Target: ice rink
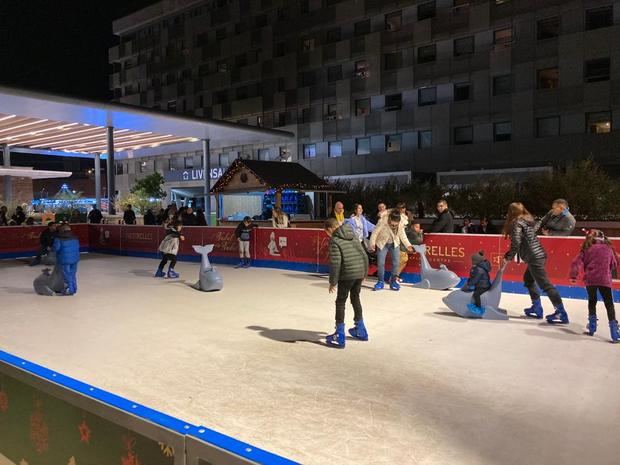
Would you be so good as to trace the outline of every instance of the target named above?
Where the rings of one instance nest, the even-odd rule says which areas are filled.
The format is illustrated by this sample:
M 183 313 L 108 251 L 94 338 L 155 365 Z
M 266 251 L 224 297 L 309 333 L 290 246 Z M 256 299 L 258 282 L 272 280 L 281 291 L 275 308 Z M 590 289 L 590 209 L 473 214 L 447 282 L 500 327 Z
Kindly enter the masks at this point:
M 198 425 L 206 426 L 304 464 L 389 465 L 611 465 L 620 463 L 620 345 L 611 345 L 604 307 L 599 303 L 599 332 L 593 338 L 582 334 L 587 316 L 586 301 L 566 300 L 566 306 L 572 320 L 569 326 L 553 326 L 520 316 L 529 299 L 526 295 L 503 294 L 502 305 L 512 317 L 506 322 L 464 320 L 450 313 L 440 301 L 445 292 L 415 289 L 406 284 L 401 291 L 371 292 L 371 280 L 361 295 L 370 342 L 348 340 L 345 351 L 324 347 L 322 338 L 333 329 L 335 295 L 328 294 L 326 278 L 306 273 L 259 268 L 239 269 L 220 265 L 226 287 L 219 293 L 201 293 L 186 285 L 197 280 L 199 263 L 179 263 L 180 280 L 153 279 L 156 259 L 83 254 L 78 273 L 79 294 L 72 297 L 35 296 L 31 283 L 43 267 L 30 268 L 20 261 L 0 261 L 0 349 Z M 352 321 L 352 310 L 347 306 L 347 326 Z M 552 305 L 545 299 L 547 314 Z

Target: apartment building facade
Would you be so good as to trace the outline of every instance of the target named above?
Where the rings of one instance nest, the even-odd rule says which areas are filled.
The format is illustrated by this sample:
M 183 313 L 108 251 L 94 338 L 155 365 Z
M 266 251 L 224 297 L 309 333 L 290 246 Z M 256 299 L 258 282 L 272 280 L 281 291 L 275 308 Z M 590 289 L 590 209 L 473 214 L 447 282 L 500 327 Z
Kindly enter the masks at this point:
M 116 101 L 165 110 L 288 130 L 297 133 L 296 145 L 232 147 L 212 154 L 212 165 L 225 168 L 237 155 L 259 159 L 299 161 L 319 175 L 377 182 L 392 176 L 401 180 L 456 171 L 481 173 L 486 170 L 536 169 L 590 156 L 614 171 L 618 166 L 620 93 L 620 0 L 603 0 L 167 0 L 115 21 L 114 30 L 120 42 L 108 52 L 114 71 L 109 81 Z M 163 171 L 179 169 L 175 164 L 200 162 L 191 153 L 158 163 Z M 125 172 L 138 168 L 125 166 Z

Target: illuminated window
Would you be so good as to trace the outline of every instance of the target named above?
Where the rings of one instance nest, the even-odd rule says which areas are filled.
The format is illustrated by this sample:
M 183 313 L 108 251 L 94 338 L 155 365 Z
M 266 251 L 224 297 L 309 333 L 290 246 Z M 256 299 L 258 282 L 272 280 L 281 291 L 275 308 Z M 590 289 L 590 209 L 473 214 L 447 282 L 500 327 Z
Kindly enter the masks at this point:
M 358 138 L 360 139 L 356 139 L 356 154 L 359 155 L 363 155 L 370 154 L 371 152 L 371 147 L 370 138 Z
M 611 112 L 605 111 L 606 112 L 587 113 L 586 116 L 587 124 L 587 132 L 591 134 L 603 134 L 611 132 L 612 128 Z
M 399 133 L 395 135 L 386 135 L 385 150 L 387 152 L 400 152 L 402 143 L 402 137 Z
M 556 66 L 555 68 L 550 68 L 538 70 L 537 75 L 537 89 L 556 89 L 559 85 L 559 70 Z
M 316 144 L 304 144 L 303 146 L 303 150 L 304 158 L 315 158 L 316 156 Z
M 342 156 L 342 142 L 337 141 L 339 142 L 329 142 L 328 147 L 328 154 L 329 158 L 334 158 Z

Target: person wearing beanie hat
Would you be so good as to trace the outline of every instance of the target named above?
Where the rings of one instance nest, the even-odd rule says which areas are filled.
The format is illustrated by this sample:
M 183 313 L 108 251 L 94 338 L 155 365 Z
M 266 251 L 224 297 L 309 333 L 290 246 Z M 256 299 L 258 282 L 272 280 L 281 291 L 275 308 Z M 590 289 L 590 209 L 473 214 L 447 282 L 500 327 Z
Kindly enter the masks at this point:
M 491 285 L 490 275 L 491 265 L 489 261 L 485 258 L 483 249 L 471 256 L 472 266 L 467 283 L 460 289 L 465 292 L 473 292 L 472 303 L 468 304 L 468 309 L 473 313 L 480 316 L 484 314 L 484 310 L 481 306 L 480 295 L 490 289 Z

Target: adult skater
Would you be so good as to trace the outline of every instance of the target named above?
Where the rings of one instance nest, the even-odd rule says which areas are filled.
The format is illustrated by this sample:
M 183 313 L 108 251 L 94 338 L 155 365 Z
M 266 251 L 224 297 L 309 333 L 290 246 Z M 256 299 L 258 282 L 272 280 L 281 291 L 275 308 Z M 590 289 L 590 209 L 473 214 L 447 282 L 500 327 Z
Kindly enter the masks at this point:
M 576 256 L 571 265 L 570 279 L 571 283 L 575 284 L 580 271 L 584 271 L 584 281 L 588 295 L 588 304 L 589 316 L 587 328 L 589 334 L 593 335 L 597 329 L 597 316 L 596 311 L 597 299 L 597 292 L 603 299 L 607 312 L 612 342 L 620 342 L 620 336 L 616 317 L 612 291 L 612 272 L 617 269 L 618 265 L 617 255 L 611 243 L 602 231 L 593 229 L 588 231 L 586 238 L 582 245 L 580 253 Z
M 546 254 L 539 241 L 535 231 L 535 222 L 532 216 L 520 202 L 514 202 L 509 205 L 507 216 L 503 231 L 505 238 L 511 238 L 511 247 L 504 257 L 505 262 L 512 260 L 516 256 L 528 265 L 524 275 L 524 285 L 528 289 L 532 302 L 532 306 L 524 310 L 526 316 L 540 319 L 543 315 L 543 310 L 537 285 L 547 294 L 555 309 L 554 313 L 546 317 L 548 323 L 560 323 L 567 324 L 569 320 L 560 295 L 548 278 L 545 268 Z
M 176 256 L 177 256 L 180 244 L 185 238 L 181 234 L 182 224 L 176 220 L 173 219 L 167 224 L 166 235 L 160 244 L 159 251 L 164 255 L 154 276 L 159 277 L 178 278 L 179 274 L 174 271 L 177 260 Z M 171 261 L 166 275 L 163 270 L 168 261 Z
M 549 236 L 571 236 L 577 222 L 569 210 L 568 203 L 565 199 L 557 199 L 553 201 L 551 209 L 540 221 L 537 225 L 536 228 L 537 233 Z
M 30 264 L 30 266 L 35 266 L 41 263 L 41 259 L 43 255 L 47 255 L 53 246 L 54 240 L 57 234 L 57 225 L 54 221 L 49 221 L 47 227 L 41 234 L 39 238 L 40 246 L 37 255 Z
M 385 261 L 388 253 L 390 253 L 392 258 L 392 274 L 390 282 L 390 288 L 395 291 L 400 290 L 400 284 L 398 283 L 400 258 L 400 244 L 403 243 L 410 254 L 414 251 L 406 235 L 401 215 L 397 210 L 392 210 L 389 214 L 387 222 L 380 221 L 371 235 L 369 250 L 371 252 L 377 251 L 378 280 L 374 287 L 375 292 L 384 289 Z
M 64 223 L 58 229 L 58 233 L 53 242 L 53 248 L 56 253 L 57 265 L 61 267 L 63 275 L 64 287 L 64 295 L 74 295 L 77 291 L 77 267 L 80 257 L 80 246 L 78 238 L 72 234 L 69 224 Z
M 347 224 L 353 229 L 355 235 L 360 242 L 363 243 L 368 239 L 370 234 L 374 231 L 375 225 L 366 219 L 363 213 L 363 206 L 360 204 L 354 204 L 354 213 L 344 222 Z
M 239 264 L 234 267 L 236 268 L 249 268 L 251 264 L 250 245 L 252 231 L 255 226 L 252 221 L 252 217 L 245 216 L 242 222 L 239 223 L 235 231 L 235 236 L 237 239 L 239 247 L 240 260 Z
M 362 283 L 368 271 L 368 259 L 365 251 L 349 225 L 339 225 L 337 218 L 328 218 L 324 224 L 325 232 L 330 236 L 329 249 L 330 262 L 329 293 L 333 293 L 337 289 L 337 296 L 335 304 L 336 310 L 335 315 L 336 329 L 335 333 L 326 336 L 326 343 L 334 347 L 345 348 L 345 326 L 344 321 L 346 301 L 350 293 L 351 304 L 354 310 L 354 328 L 349 329 L 349 334 L 356 339 L 368 341 L 368 334 L 364 324 L 362 307 L 360 299 L 360 294 Z

